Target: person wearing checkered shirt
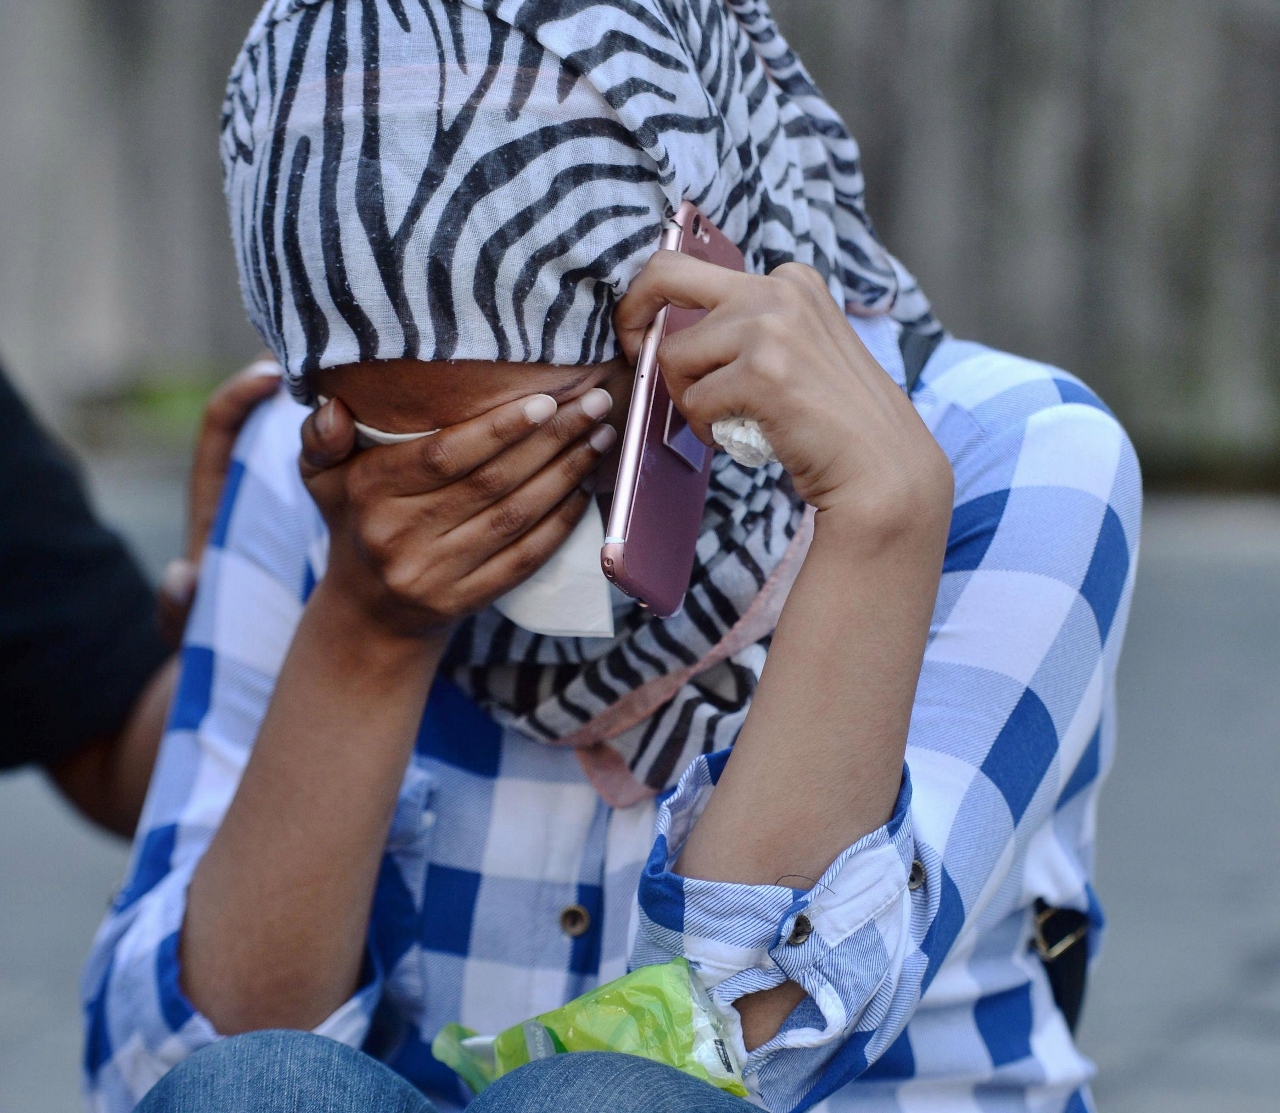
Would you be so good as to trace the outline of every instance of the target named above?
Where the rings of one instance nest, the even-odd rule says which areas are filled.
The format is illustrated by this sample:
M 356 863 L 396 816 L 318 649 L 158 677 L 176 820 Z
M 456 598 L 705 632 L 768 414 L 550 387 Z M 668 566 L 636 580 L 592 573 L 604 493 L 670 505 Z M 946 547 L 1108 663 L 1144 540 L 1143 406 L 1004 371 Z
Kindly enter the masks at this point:
M 756 1106 L 791 1111 L 995 1109 L 1088 1111 L 1091 1067 L 1074 1045 L 1043 916 L 1076 914 L 1096 950 L 1102 918 L 1091 886 L 1096 790 L 1114 750 L 1113 685 L 1137 560 L 1139 469 L 1123 429 L 1089 390 L 1064 372 L 947 338 L 919 284 L 874 234 L 857 145 L 758 0 L 361 0 L 267 0 L 233 68 L 221 119 L 224 180 L 245 305 L 290 388 L 256 413 L 238 443 L 183 648 L 181 677 L 128 875 L 97 936 L 84 976 L 87 1093 L 95 1113 L 446 1111 L 471 1097 L 429 1049 L 446 1022 L 493 1034 L 639 966 L 684 957 L 721 1009 Z M 665 619 L 609 597 L 595 558 L 640 338 L 666 304 L 709 311 L 661 344 L 661 372 L 691 430 L 708 446 L 724 418 L 758 425 L 760 468 L 717 455 L 684 608 Z M 560 1055 L 512 1072 L 475 1098 L 473 1113 L 735 1113 L 743 1101 L 643 1058 Z M 665 221 L 688 198 L 744 252 L 745 274 L 655 248 Z M 581 528 L 589 535 L 582 594 L 548 621 L 507 613 L 531 574 L 566 565 Z
M 756 1099 L 771 1109 L 1091 1108 L 1088 1064 L 1077 1051 L 1030 943 L 1035 899 L 1088 912 L 1096 951 L 1102 916 L 1091 884 L 1096 793 L 1114 748 L 1113 680 L 1134 580 L 1141 488 L 1135 455 L 1120 425 L 1078 379 L 1046 366 L 948 338 L 932 354 L 910 398 L 954 470 L 954 511 L 909 723 L 902 778 L 882 822 L 806 879 L 752 885 L 703 880 L 677 860 L 726 765 L 724 754 L 696 760 L 667 799 L 617 810 L 602 804 L 571 755 L 500 727 L 450 682 L 435 682 L 374 865 L 372 911 L 354 992 L 310 1025 L 321 1034 L 376 1054 L 446 1109 L 467 1099 L 458 1081 L 427 1052 L 433 1033 L 453 1019 L 490 1032 L 552 1007 L 638 964 L 688 956 L 724 1005 L 785 981 L 806 991 L 775 1032 L 744 1054 Z M 221 1026 L 196 1004 L 181 965 L 191 946 L 180 942 L 191 881 L 232 804 L 315 584 L 335 561 L 328 531 L 295 466 L 306 410 L 283 394 L 255 415 L 240 442 L 184 652 L 183 677 L 129 876 L 97 938 L 85 978 L 89 1104 L 105 1113 L 127 1111 L 177 1062 L 245 1024 Z M 827 817 L 805 808 L 788 818 L 801 840 L 820 838 Z M 348 749 L 371 745 L 364 712 L 345 722 Z M 267 973 L 270 1016 L 279 1017 L 292 987 Z M 880 347 L 886 372 L 903 389 L 904 365 Z M 317 738 L 316 763 L 333 757 Z M 298 815 L 298 838 L 315 835 Z

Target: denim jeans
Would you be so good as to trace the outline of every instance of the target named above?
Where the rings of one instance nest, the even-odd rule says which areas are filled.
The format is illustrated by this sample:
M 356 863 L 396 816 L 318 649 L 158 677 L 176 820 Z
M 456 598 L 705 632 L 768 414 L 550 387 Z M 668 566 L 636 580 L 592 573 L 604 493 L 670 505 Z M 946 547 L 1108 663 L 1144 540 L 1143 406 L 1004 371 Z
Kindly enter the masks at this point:
M 273 1031 L 253 1033 L 221 1041 L 187 1058 L 164 1077 L 142 1101 L 135 1113 L 435 1113 L 435 1107 L 409 1082 L 372 1057 L 330 1040 L 302 1032 Z M 468 1113 L 753 1113 L 753 1106 L 669 1067 L 636 1057 L 606 1053 L 573 1053 L 534 1062 L 498 1080 L 468 1106 Z

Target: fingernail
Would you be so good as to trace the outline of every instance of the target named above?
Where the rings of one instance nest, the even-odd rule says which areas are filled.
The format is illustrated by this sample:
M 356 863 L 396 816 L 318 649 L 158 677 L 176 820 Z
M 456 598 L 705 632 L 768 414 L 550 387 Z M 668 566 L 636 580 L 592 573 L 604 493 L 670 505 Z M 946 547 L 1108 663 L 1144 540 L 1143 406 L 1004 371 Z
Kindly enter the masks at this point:
M 553 397 L 543 394 L 533 396 L 527 400 L 522 410 L 531 423 L 539 425 L 550 419 L 557 412 L 558 406 Z
M 334 423 L 334 403 L 330 399 L 319 411 L 317 417 L 317 427 L 322 436 L 327 437 L 332 431 Z
M 609 413 L 612 407 L 612 398 L 608 391 L 598 387 L 587 392 L 581 399 L 581 407 L 588 416 L 596 420 L 601 420 Z
M 279 377 L 283 374 L 281 366 L 277 361 L 264 359 L 253 363 L 241 370 L 237 377 L 243 379 L 249 379 L 261 377 Z
M 176 603 L 183 606 L 189 603 L 194 593 L 198 579 L 198 569 L 191 561 L 180 558 L 172 561 L 166 566 L 160 587 L 161 592 Z
M 588 442 L 595 451 L 602 454 L 608 451 L 616 441 L 617 433 L 611 425 L 602 425 L 593 431 L 588 438 Z

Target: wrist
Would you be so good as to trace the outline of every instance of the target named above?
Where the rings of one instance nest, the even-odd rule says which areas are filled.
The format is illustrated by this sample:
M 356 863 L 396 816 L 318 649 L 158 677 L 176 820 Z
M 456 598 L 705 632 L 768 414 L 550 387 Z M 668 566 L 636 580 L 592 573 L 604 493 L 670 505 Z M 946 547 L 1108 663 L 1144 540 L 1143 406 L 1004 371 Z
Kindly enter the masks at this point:
M 906 461 L 878 469 L 878 474 L 868 474 L 868 469 L 850 469 L 851 477 L 827 495 L 818 507 L 815 523 L 815 543 L 820 536 L 845 546 L 853 553 L 901 552 L 905 548 L 932 552 L 945 547 L 953 512 L 954 478 L 949 460 L 931 439 L 918 451 L 911 453 Z
M 324 639 L 336 653 L 350 656 L 350 665 L 359 671 L 397 669 L 403 667 L 418 668 L 425 662 L 432 668 L 443 655 L 451 632 L 447 626 L 415 629 L 388 620 L 335 580 L 327 576 L 319 581 L 307 605 L 308 614 L 323 632 Z
M 899 560 L 908 554 L 940 554 L 945 548 L 951 516 L 950 504 L 944 507 L 926 500 L 876 501 L 860 495 L 818 510 L 815 517 L 813 546 L 815 550 L 839 552 L 847 558 L 865 560 L 882 558 Z

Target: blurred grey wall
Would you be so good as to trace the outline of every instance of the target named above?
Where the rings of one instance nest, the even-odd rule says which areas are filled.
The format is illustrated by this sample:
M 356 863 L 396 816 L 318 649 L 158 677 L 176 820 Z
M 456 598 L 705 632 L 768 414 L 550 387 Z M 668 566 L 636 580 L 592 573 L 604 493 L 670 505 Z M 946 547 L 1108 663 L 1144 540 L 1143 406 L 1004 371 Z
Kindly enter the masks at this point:
M 253 353 L 258 343 L 241 310 L 221 193 L 216 130 L 225 76 L 261 0 L 0 0 L 0 251 L 0 356 L 40 408 L 57 420 L 70 399 L 148 364 L 232 361 Z
M 886 240 L 919 274 L 952 331 L 1066 366 L 1096 385 L 1133 431 L 1151 474 L 1280 482 L 1280 0 L 774 0 L 784 28 L 864 145 L 872 211 Z M 258 0 L 0 0 L 0 258 L 0 352 L 48 412 L 78 392 L 157 358 L 236 360 L 256 347 L 241 310 L 224 222 L 215 144 L 222 82 Z
M 958 333 L 1065 366 L 1093 383 L 1130 426 L 1150 476 L 1280 484 L 1280 0 L 774 0 L 794 45 L 863 143 L 871 209 L 885 239 L 919 275 L 947 326 Z

